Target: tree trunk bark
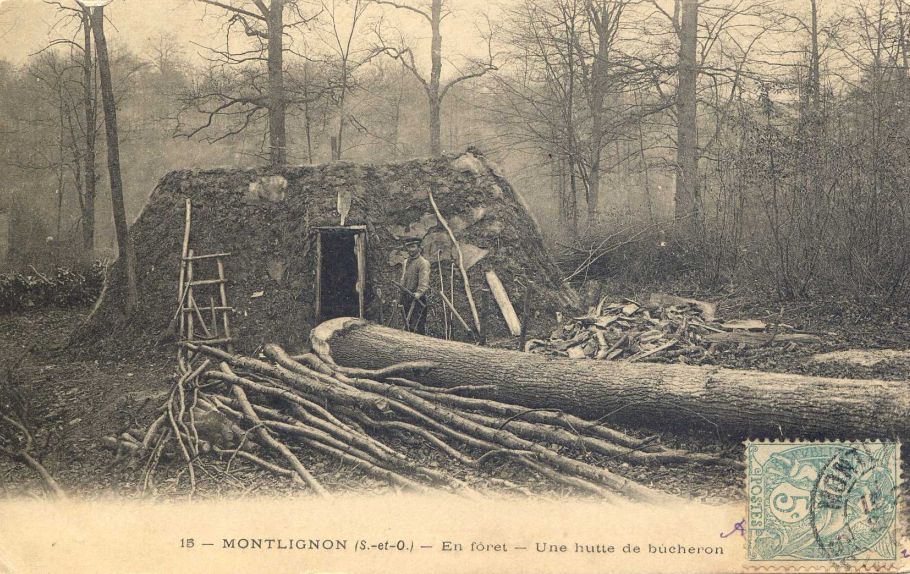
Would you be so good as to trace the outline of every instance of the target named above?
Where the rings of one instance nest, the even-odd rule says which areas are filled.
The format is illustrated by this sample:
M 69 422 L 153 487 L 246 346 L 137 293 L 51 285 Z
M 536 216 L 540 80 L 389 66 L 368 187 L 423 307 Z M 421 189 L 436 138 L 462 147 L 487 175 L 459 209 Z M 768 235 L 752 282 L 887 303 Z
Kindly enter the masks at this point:
M 908 70 L 910 70 L 910 55 L 908 55 L 908 40 L 907 36 L 908 32 L 905 22 L 903 4 L 902 0 L 896 3 L 897 12 L 898 48 L 901 59 L 901 63 L 899 79 L 899 84 L 902 90 L 901 94 L 905 95 L 907 87 L 908 75 Z
M 598 38 L 598 45 L 592 66 L 591 79 L 591 115 L 592 119 L 590 173 L 587 200 L 589 222 L 596 220 L 599 210 L 601 183 L 601 160 L 603 151 L 605 134 L 604 121 L 604 106 L 609 80 L 609 50 L 610 46 L 609 23 L 606 6 L 602 3 L 596 10 L 596 16 L 597 22 L 595 26 Z
M 577 168 L 575 158 L 571 151 L 568 156 L 567 164 L 568 178 L 568 205 L 570 220 L 570 226 L 573 231 L 573 237 L 577 235 L 578 225 L 578 206 L 577 177 Z
M 350 318 L 338 318 L 322 323 L 310 333 L 313 349 L 345 366 L 376 369 L 407 361 L 431 361 L 437 367 L 414 377 L 418 382 L 433 386 L 492 385 L 489 390 L 476 391 L 475 396 L 535 408 L 559 409 L 586 418 L 655 429 L 701 427 L 738 437 L 799 438 L 905 438 L 910 436 L 910 397 L 904 381 L 834 379 L 787 374 L 679 365 L 649 364 L 563 359 L 489 348 L 430 338 Z
M 342 60 L 341 80 L 342 84 L 338 104 L 338 125 L 336 135 L 334 139 L 335 143 L 333 149 L 332 161 L 340 161 L 342 158 L 342 150 L 344 129 L 346 121 L 345 114 L 345 106 L 346 100 L 348 76 L 347 65 L 347 54 L 345 54 Z
M 55 239 L 55 264 L 59 264 L 60 248 L 62 244 L 62 213 L 64 190 L 64 173 L 65 159 L 64 150 L 66 103 L 63 87 L 63 78 L 62 74 L 58 79 L 59 120 L 58 145 L 57 188 L 57 205 Z
M 399 148 L 400 132 L 400 121 L 401 109 L 404 99 L 404 78 L 400 75 L 400 81 L 398 85 L 398 94 L 395 101 L 394 110 L 392 117 L 392 126 L 393 126 L 391 138 L 392 150 L 392 158 L 396 160 L 399 158 L 400 152 Z
M 431 27 L 432 31 L 431 50 L 431 68 L 430 81 L 427 89 L 429 108 L 430 148 L 431 155 L 435 157 L 441 154 L 441 109 L 440 82 L 442 63 L 442 39 L 440 30 L 442 15 L 442 0 L 433 0 L 431 7 Z
M 698 24 L 698 0 L 682 0 L 677 98 L 677 175 L 675 193 L 675 216 L 689 230 L 697 230 L 701 215 L 700 197 L 697 178 L 697 96 L 696 91 L 698 70 L 697 57 L 698 44 L 697 40 Z
M 811 18 L 810 42 L 811 50 L 810 56 L 809 83 L 809 95 L 810 105 L 814 107 L 817 103 L 820 92 L 820 59 L 818 39 L 818 12 L 816 0 L 810 0 Z
M 106 133 L 108 165 L 113 216 L 118 246 L 118 255 L 124 266 L 127 285 L 127 311 L 131 312 L 138 307 L 138 297 L 135 250 L 131 240 L 127 223 L 120 165 L 119 141 L 116 112 L 116 104 L 114 96 L 109 57 L 103 26 L 104 18 L 103 7 L 92 9 L 91 20 L 97 55 Z
M 601 144 L 601 138 L 592 138 L 591 160 L 590 164 L 591 168 L 589 178 L 589 184 L 586 189 L 587 217 L 588 222 L 592 222 L 596 221 L 599 210 L 599 206 L 601 182 L 601 157 L 602 153 Z
M 313 164 L 312 130 L 311 124 L 312 120 L 310 111 L 309 84 L 308 62 L 304 62 L 303 66 L 304 90 L 304 122 L 307 146 L 307 163 Z
M 95 213 L 95 203 L 97 178 L 95 168 L 96 157 L 95 146 L 95 98 L 93 81 L 94 75 L 94 66 L 92 54 L 91 22 L 88 8 L 83 8 L 84 49 L 83 54 L 83 100 L 85 123 L 84 188 L 82 198 L 82 226 L 84 251 L 91 257 L 94 249 Z
M 287 164 L 286 113 L 286 100 L 283 71 L 283 29 L 284 0 L 273 0 L 270 5 L 267 17 L 268 39 L 268 49 L 267 60 L 269 87 L 269 122 L 270 162 L 273 167 Z

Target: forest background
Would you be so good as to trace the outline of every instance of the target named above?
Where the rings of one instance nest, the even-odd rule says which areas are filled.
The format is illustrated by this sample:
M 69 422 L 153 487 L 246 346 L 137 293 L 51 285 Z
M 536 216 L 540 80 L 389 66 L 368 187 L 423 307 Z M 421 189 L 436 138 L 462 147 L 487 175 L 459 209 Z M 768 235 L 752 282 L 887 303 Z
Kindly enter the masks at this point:
M 170 170 L 350 161 L 375 163 L 477 148 L 497 163 L 530 205 L 556 255 L 570 261 L 580 253 L 601 253 L 593 273 L 632 282 L 680 276 L 714 289 L 746 285 L 788 300 L 828 292 L 904 302 L 910 292 L 910 25 L 906 0 L 625 0 L 424 1 L 336 0 L 207 1 L 197 0 L 116 0 L 105 10 L 118 112 L 126 219 L 137 217 L 159 179 Z M 96 58 L 86 58 L 86 20 L 75 1 L 1 0 L 0 9 L 0 256 L 5 271 L 76 264 L 116 255 Z M 259 4 L 284 18 L 277 24 L 264 17 Z

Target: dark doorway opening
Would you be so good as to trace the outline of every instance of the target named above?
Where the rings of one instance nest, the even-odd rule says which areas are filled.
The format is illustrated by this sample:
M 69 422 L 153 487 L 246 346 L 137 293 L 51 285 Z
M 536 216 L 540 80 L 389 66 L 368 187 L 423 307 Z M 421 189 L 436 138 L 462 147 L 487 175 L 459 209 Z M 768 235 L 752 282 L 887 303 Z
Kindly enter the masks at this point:
M 365 274 L 365 226 L 348 226 L 346 227 L 320 227 L 313 230 L 317 234 L 316 299 L 316 321 L 321 322 L 332 318 L 350 316 L 363 318 Z

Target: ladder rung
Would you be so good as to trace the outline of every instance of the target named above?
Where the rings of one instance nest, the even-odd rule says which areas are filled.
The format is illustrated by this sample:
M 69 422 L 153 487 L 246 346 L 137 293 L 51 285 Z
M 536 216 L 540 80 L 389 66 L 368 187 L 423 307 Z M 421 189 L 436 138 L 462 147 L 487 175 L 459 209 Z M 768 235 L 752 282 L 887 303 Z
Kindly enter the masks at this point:
M 192 281 L 187 284 L 190 286 L 197 286 L 208 285 L 223 284 L 227 282 L 226 280 L 222 279 L 208 279 L 206 280 L 202 280 Z
M 210 311 L 214 308 L 210 306 L 203 306 L 201 307 L 197 306 L 195 307 L 186 307 L 182 310 L 187 313 L 192 313 L 198 311 L 202 312 L 206 311 Z M 234 308 L 230 306 L 215 306 L 214 309 L 216 311 L 234 311 Z
M 229 252 L 225 252 L 223 253 L 219 253 L 198 255 L 188 256 L 182 258 L 183 261 L 191 261 L 208 259 L 217 258 L 227 257 L 233 254 Z

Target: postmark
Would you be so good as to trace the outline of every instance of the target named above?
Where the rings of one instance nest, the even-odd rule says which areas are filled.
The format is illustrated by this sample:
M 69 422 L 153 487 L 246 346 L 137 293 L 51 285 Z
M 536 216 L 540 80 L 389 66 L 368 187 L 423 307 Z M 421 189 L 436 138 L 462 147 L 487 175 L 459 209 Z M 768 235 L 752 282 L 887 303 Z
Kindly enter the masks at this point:
M 882 441 L 764 442 L 746 442 L 746 486 L 748 509 L 746 530 L 748 560 L 755 565 L 777 565 L 783 563 L 823 563 L 842 566 L 895 565 L 899 557 L 898 533 L 900 465 L 900 447 L 898 443 Z

